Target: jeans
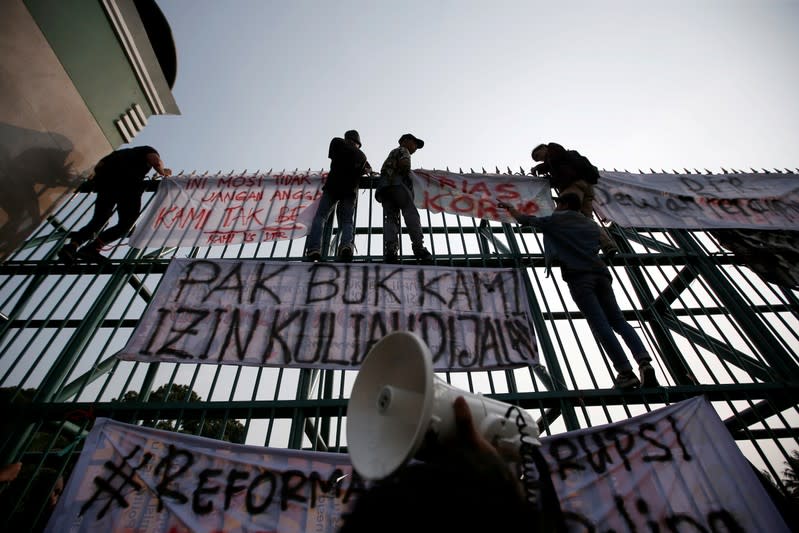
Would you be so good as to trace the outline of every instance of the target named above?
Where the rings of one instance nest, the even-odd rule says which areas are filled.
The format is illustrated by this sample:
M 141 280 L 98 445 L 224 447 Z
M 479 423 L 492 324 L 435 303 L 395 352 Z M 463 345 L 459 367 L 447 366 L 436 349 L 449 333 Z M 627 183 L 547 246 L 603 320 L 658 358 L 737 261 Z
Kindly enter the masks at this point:
M 382 203 L 384 216 L 383 221 L 384 253 L 395 254 L 399 251 L 400 219 L 401 213 L 404 220 L 410 236 L 414 252 L 421 251 L 424 247 L 420 216 L 413 202 L 413 193 L 406 185 L 395 185 L 384 188 L 382 192 Z
M 110 219 L 116 206 L 118 220 L 117 224 L 102 231 L 96 238 L 103 243 L 109 243 L 117 239 L 124 237 L 133 226 L 138 218 L 140 213 L 142 194 L 139 190 L 108 190 L 98 191 L 95 201 L 93 216 L 89 223 L 72 235 L 72 241 L 80 243 L 87 241 L 95 237 L 95 233 Z
M 307 251 L 319 251 L 321 240 L 323 227 L 332 210 L 335 209 L 340 232 L 339 247 L 346 245 L 352 245 L 353 241 L 353 221 L 355 205 L 355 197 L 336 200 L 326 192 L 323 192 L 319 206 L 313 220 L 306 245 Z
M 620 343 L 614 333 L 618 333 L 631 351 L 635 360 L 640 364 L 652 360 L 637 333 L 624 318 L 621 310 L 618 305 L 611 285 L 612 279 L 603 273 L 581 273 L 569 272 L 567 283 L 572 297 L 587 321 L 593 333 L 607 353 L 617 371 L 631 370 L 631 365 Z

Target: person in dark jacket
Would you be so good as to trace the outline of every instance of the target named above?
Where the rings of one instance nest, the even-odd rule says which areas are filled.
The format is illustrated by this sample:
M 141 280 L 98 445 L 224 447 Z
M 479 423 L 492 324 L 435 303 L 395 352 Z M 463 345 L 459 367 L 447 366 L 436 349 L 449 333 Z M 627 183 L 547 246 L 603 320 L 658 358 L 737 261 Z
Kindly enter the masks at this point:
M 531 155 L 533 160 L 539 162 L 532 170 L 534 174 L 548 176 L 551 185 L 560 195 L 569 194 L 576 194 L 581 201 L 580 212 L 589 218 L 593 218 L 594 184 L 599 180 L 599 173 L 596 167 L 584 156 L 575 150 L 568 150 L 558 143 L 551 142 L 546 144 L 540 144 L 533 149 Z M 618 253 L 618 248 L 610 235 L 604 227 L 600 227 L 600 246 L 604 254 L 610 257 Z
M 144 191 L 144 181 L 148 173 L 152 168 L 161 176 L 171 176 L 171 169 L 165 168 L 158 151 L 148 145 L 117 150 L 101 159 L 96 166 L 93 181 L 96 197 L 93 216 L 89 223 L 71 235 L 70 241 L 62 247 L 58 254 L 61 259 L 70 264 L 77 258 L 100 263 L 106 259 L 100 252 L 105 245 L 126 235 L 134 225 L 140 213 L 142 195 Z M 118 223 L 98 233 L 111 217 L 116 208 Z M 79 246 L 86 241 L 91 241 L 83 247 Z
M 599 228 L 594 221 L 580 213 L 581 201 L 577 194 L 567 193 L 556 198 L 556 211 L 550 216 L 540 217 L 525 215 L 511 205 L 499 201 L 498 207 L 507 209 L 519 224 L 530 226 L 543 233 L 545 262 L 548 268 L 559 263 L 563 280 L 567 283 L 572 298 L 584 316 L 594 335 L 604 348 L 618 373 L 614 380 L 614 386 L 621 389 L 644 387 L 657 387 L 658 383 L 650 356 L 636 331 L 626 322 L 617 302 L 612 287 L 612 277 L 605 263 L 598 257 L 599 241 Z M 641 378 L 636 375 L 615 333 L 619 333 L 638 364 Z
M 331 139 L 328 156 L 331 160 L 330 171 L 324 186 L 321 200 L 311 226 L 306 245 L 306 260 L 317 261 L 321 259 L 320 247 L 323 227 L 332 210 L 335 209 L 339 227 L 340 235 L 337 257 L 338 261 L 348 262 L 352 260 L 354 247 L 353 220 L 356 201 L 361 176 L 371 171 L 367 158 L 361 150 L 362 145 L 359 134 L 356 130 L 348 130 L 343 139 L 339 137 Z

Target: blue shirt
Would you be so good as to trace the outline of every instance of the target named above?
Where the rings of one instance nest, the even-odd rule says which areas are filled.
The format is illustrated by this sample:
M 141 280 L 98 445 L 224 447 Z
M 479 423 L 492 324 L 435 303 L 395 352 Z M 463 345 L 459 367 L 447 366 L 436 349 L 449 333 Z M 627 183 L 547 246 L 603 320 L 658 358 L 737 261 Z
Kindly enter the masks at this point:
M 599 229 L 595 222 L 578 211 L 566 210 L 554 212 L 551 216 L 539 217 L 522 215 L 517 220 L 520 224 L 530 226 L 543 233 L 544 237 L 544 251 L 545 261 L 548 269 L 557 264 L 561 266 L 563 279 L 568 281 L 571 273 L 592 273 L 610 275 L 606 265 L 598 256 L 599 246 Z

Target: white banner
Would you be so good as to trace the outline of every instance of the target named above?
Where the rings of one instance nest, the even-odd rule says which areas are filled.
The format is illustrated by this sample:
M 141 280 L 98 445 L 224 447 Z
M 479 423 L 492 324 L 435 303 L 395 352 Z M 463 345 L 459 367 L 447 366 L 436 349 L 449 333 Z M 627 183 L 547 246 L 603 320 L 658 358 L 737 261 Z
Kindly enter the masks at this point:
M 208 176 L 180 176 L 163 180 L 153 201 L 138 223 L 129 243 L 132 247 L 197 246 L 222 245 L 292 239 L 306 236 L 315 215 L 326 173 L 291 173 L 287 174 Z M 702 175 L 696 174 L 636 174 L 620 172 L 601 172 L 602 177 L 596 188 L 596 209 L 603 217 L 626 227 L 683 228 L 695 229 L 738 228 L 799 230 L 799 188 L 795 175 L 763 174 Z M 438 170 L 416 169 L 413 176 L 416 206 L 434 213 L 441 212 L 490 220 L 512 222 L 505 210 L 495 207 L 498 201 L 513 203 L 524 214 L 542 216 L 550 215 L 553 207 L 549 182 L 542 178 L 520 175 L 492 174 L 462 174 Z
M 112 420 L 99 418 L 87 438 L 79 460 L 49 521 L 46 531 L 56 533 L 104 532 L 109 533 L 182 533 L 186 532 L 229 533 L 261 532 L 302 533 L 306 532 L 335 533 L 343 510 L 364 485 L 352 468 L 347 455 L 237 445 L 205 438 L 120 423 Z
M 130 246 L 138 248 L 153 247 L 227 245 L 300 238 L 307 234 L 317 209 L 326 173 L 291 173 L 287 174 L 208 176 L 179 176 L 162 180 L 150 206 L 139 221 L 129 241 Z M 414 180 L 416 205 L 435 213 L 442 212 L 508 222 L 512 221 L 505 210 L 496 208 L 497 201 L 513 202 L 525 214 L 546 215 L 552 212 L 551 195 L 547 180 L 525 176 L 490 174 L 459 174 L 442 171 L 417 170 Z
M 342 513 L 366 487 L 343 454 L 271 449 L 234 444 L 98 419 L 85 443 L 83 451 L 48 524 L 47 532 L 137 532 L 168 533 L 172 531 L 243 533 L 247 531 L 313 532 L 336 532 Z M 541 447 L 569 532 L 606 531 L 683 531 L 788 532 L 787 526 L 717 414 L 704 398 L 697 397 L 621 422 L 541 439 Z
M 622 422 L 572 432 L 542 439 L 542 452 L 549 465 L 551 476 L 570 531 L 668 531 L 787 532 L 788 528 L 748 462 L 711 405 L 702 397 L 696 397 Z
M 457 215 L 504 222 L 515 222 L 505 209 L 496 208 L 497 202 L 505 202 L 515 205 L 523 214 L 535 216 L 544 216 L 552 214 L 553 208 L 552 192 L 548 180 L 531 176 L 500 174 L 462 174 L 436 170 L 418 169 L 413 171 L 412 180 L 414 185 L 415 201 L 416 206 L 434 213 L 444 212 Z
M 161 361 L 339 369 L 357 369 L 372 346 L 390 331 L 416 331 L 430 347 L 438 370 L 483 370 L 519 367 L 538 363 L 536 339 L 520 271 L 513 269 L 467 268 L 363 264 L 308 263 L 223 259 L 183 259 L 172 260 L 153 298 L 126 346 L 116 355 L 122 359 L 152 362 Z
M 307 234 L 315 214 L 326 174 L 296 172 L 287 174 L 208 176 L 179 176 L 162 180 L 154 199 L 138 223 L 128 245 L 136 248 L 155 247 L 227 245 L 298 238 Z
M 676 228 L 691 229 L 746 228 L 768 230 L 799 230 L 799 181 L 796 174 L 736 174 L 714 175 L 686 174 L 639 174 L 603 171 L 596 187 L 595 207 L 602 217 L 625 227 Z

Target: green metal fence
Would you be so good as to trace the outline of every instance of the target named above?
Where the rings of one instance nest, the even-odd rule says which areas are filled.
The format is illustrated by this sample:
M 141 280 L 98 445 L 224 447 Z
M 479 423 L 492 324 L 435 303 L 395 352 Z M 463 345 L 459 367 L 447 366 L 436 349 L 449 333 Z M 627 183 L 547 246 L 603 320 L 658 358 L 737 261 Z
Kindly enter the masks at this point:
M 94 417 L 103 416 L 261 446 L 345 451 L 346 403 L 356 372 L 119 361 L 114 355 L 130 337 L 172 257 L 214 257 L 301 261 L 304 239 L 244 245 L 140 250 L 114 244 L 108 265 L 62 264 L 55 254 L 70 230 L 81 226 L 92 216 L 93 194 L 77 191 L 0 268 L 0 386 L 4 403 L 4 430 L 0 436 L 4 462 L 22 461 L 25 466 L 12 496 L 6 483 L 1 494 L 8 512 L 46 516 L 46 498 L 58 475 L 68 476 Z M 786 463 L 799 450 L 799 308 L 796 291 L 765 282 L 706 232 L 609 227 L 622 252 L 611 260 L 615 291 L 626 316 L 650 349 L 662 389 L 626 394 L 611 388 L 613 371 L 557 273 L 546 276 L 540 236 L 518 226 L 422 211 L 425 238 L 437 264 L 458 267 L 515 267 L 526 271 L 527 294 L 535 323 L 541 366 L 506 371 L 445 373 L 440 376 L 456 386 L 522 406 L 537 418 L 544 436 L 615 421 L 696 395 L 707 396 L 754 467 L 768 476 L 779 491 L 786 492 Z M 374 200 L 371 180 L 363 181 L 356 217 L 356 262 L 382 261 L 382 209 Z M 337 229 L 332 218 L 323 241 L 327 250 L 336 250 Z M 402 247 L 412 263 L 409 237 L 404 233 Z M 144 210 L 153 194 L 146 193 Z

